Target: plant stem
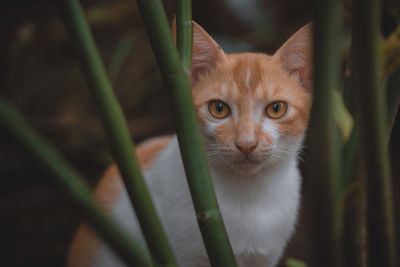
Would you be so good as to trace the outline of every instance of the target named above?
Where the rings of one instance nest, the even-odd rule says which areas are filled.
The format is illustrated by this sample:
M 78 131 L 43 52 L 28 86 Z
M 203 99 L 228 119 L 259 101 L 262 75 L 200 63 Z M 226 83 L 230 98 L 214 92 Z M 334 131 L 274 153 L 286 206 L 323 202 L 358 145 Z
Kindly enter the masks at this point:
M 309 137 L 310 143 L 310 148 L 313 183 L 313 194 L 315 206 L 315 231 L 317 262 L 317 266 L 333 267 L 341 265 L 341 232 L 342 228 L 341 221 L 341 207 L 338 203 L 338 199 L 340 183 L 340 153 L 341 143 L 336 129 L 333 122 L 333 105 L 332 100 L 333 90 L 339 89 L 339 60 L 340 48 L 337 44 L 339 26 L 338 22 L 339 12 L 339 0 L 315 0 L 314 48 L 314 98 L 311 116 Z
M 177 3 L 177 47 L 182 61 L 182 65 L 184 70 L 186 74 L 190 77 L 192 62 L 193 35 L 192 10 L 191 0 L 178 0 Z
M 165 82 L 168 88 L 174 115 L 180 149 L 192 198 L 197 215 L 197 219 L 206 249 L 211 262 L 212 266 L 237 266 L 223 222 L 222 217 L 217 202 L 206 160 L 204 149 L 202 145 L 199 127 L 197 121 L 197 117 L 191 93 L 190 82 L 184 71 L 171 34 L 164 9 L 160 0 L 138 0 L 138 5 L 147 30 L 148 35 L 158 64 Z
M 367 266 L 366 253 L 364 247 L 366 243 L 366 219 L 365 214 L 366 210 L 365 191 L 365 168 L 362 160 L 360 148 L 360 113 L 361 115 L 359 100 L 356 90 L 354 90 L 357 86 L 360 74 L 356 63 L 358 60 L 356 51 L 357 49 L 353 43 L 351 46 L 351 54 L 350 64 L 351 76 L 345 82 L 345 92 L 347 95 L 347 104 L 353 115 L 355 123 L 351 137 L 344 147 L 342 155 L 343 158 L 342 163 L 344 180 L 347 185 L 347 191 L 353 191 L 352 194 L 345 194 L 345 209 L 343 221 L 344 227 L 343 237 L 344 251 L 344 266 L 349 267 L 355 267 L 353 266 L 363 267 Z
M 118 165 L 129 196 L 135 211 L 151 255 L 155 265 L 164 266 L 175 266 L 176 262 L 172 250 L 169 245 L 168 241 L 143 178 L 137 161 L 134 154 L 134 147 L 120 106 L 114 94 L 103 65 L 88 25 L 85 20 L 83 11 L 78 0 L 62 0 L 62 10 L 65 14 L 65 20 L 79 51 L 83 69 L 86 75 L 90 90 L 99 111 L 102 122 L 110 143 L 112 151 Z
M 132 266 L 151 266 L 150 260 L 147 253 L 135 243 L 119 225 L 113 221 L 109 216 L 105 215 L 92 199 L 90 190 L 84 183 L 77 172 L 67 163 L 61 157 L 47 142 L 30 128 L 18 112 L 11 107 L 2 100 L 0 100 L 0 129 L 10 136 L 21 147 L 26 151 L 31 158 L 37 161 L 46 170 L 51 173 L 50 177 L 70 196 L 76 206 L 80 209 L 82 214 L 92 227 L 98 232 L 117 254 L 128 264 Z
M 379 10 L 377 0 L 353 0 L 353 41 L 357 55 L 357 66 L 359 73 L 357 86 L 358 98 L 360 102 L 361 118 L 360 128 L 361 136 L 361 142 L 366 162 L 367 200 L 367 257 L 369 266 L 383 266 L 392 267 L 396 266 L 395 251 L 395 239 L 390 167 L 387 142 L 387 128 L 385 124 L 386 114 L 384 107 L 384 96 L 382 88 L 382 58 L 381 39 L 379 31 Z

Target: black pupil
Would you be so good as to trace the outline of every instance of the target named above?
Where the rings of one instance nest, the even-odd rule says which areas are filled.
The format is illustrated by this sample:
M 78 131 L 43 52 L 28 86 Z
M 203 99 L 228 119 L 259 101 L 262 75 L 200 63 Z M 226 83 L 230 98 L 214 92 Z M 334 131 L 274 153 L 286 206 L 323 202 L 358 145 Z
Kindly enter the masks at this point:
M 217 107 L 217 110 L 219 113 L 223 111 L 224 104 L 221 102 L 217 102 L 216 109 Z
M 278 103 L 274 103 L 272 107 L 273 107 L 274 112 L 277 113 L 278 112 L 280 108 L 280 104 Z

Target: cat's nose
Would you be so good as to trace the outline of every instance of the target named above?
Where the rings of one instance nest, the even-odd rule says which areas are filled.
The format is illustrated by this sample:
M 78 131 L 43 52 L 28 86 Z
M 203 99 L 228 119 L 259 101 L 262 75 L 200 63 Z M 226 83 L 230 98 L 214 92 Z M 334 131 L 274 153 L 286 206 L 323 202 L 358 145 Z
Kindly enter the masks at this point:
M 258 141 L 235 141 L 235 144 L 238 150 L 240 150 L 243 154 L 248 155 L 253 151 L 255 150 L 258 145 Z

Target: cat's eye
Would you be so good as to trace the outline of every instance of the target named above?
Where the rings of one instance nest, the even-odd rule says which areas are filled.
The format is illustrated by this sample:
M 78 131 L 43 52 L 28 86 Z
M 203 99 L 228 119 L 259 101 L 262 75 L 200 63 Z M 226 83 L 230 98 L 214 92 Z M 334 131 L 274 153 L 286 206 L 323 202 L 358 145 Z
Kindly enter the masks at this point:
M 230 110 L 229 106 L 225 103 L 219 100 L 211 100 L 208 105 L 208 109 L 211 115 L 216 118 L 219 119 L 227 118 L 226 117 L 230 115 Z
M 272 119 L 278 119 L 284 116 L 287 112 L 287 107 L 288 109 L 287 103 L 286 103 L 282 101 L 277 101 L 272 103 L 267 106 L 265 112 L 268 117 Z

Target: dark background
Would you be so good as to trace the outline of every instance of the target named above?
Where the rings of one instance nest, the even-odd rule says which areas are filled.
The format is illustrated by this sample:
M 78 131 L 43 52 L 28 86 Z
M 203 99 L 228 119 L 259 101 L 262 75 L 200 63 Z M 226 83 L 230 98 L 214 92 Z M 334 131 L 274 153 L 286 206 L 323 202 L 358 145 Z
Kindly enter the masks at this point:
M 33 127 L 49 140 L 84 177 L 89 185 L 93 187 L 103 171 L 112 160 L 103 131 L 80 69 L 77 54 L 57 8 L 57 1 L 3 1 L 0 16 L 0 96 L 18 108 Z M 0 131 L 0 266 L 63 266 L 70 241 L 81 219 L 66 195 L 52 183 L 48 173 L 44 172 Z M 86 0 L 82 2 L 96 41 L 116 94 L 124 110 L 133 138 L 136 143 L 148 137 L 170 133 L 174 131 L 170 110 L 161 78 L 134 0 L 125 0 L 112 1 Z M 284 0 L 275 1 L 203 0 L 193 2 L 193 18 L 211 34 L 226 52 L 257 51 L 271 53 L 298 29 L 313 18 L 312 1 L 300 0 L 296 1 Z M 313 265 L 310 219 L 312 212 L 307 176 L 303 184 L 303 200 L 298 231 L 290 243 L 284 258 L 294 257 Z M 394 177 L 399 180 L 400 144 L 399 118 L 392 135 L 391 147 Z M 349 45 L 349 5 L 344 0 L 343 11 L 343 39 L 337 43 L 345 48 Z M 390 33 L 396 24 L 398 16 L 385 7 L 382 28 L 385 34 Z M 175 11 L 174 1 L 166 0 L 164 5 L 171 20 Z

